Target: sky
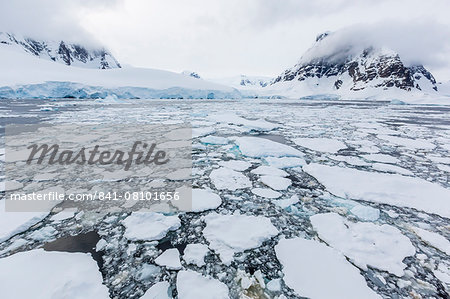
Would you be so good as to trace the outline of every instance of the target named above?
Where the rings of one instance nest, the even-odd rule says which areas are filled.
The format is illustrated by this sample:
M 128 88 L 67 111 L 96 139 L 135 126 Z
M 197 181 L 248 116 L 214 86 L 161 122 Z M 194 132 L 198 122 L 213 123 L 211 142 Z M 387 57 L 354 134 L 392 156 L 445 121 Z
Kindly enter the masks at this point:
M 48 39 L 63 39 L 95 46 L 104 44 L 123 65 L 163 69 L 179 72 L 186 70 L 197 71 L 203 78 L 214 78 L 234 76 L 242 74 L 274 77 L 295 64 L 306 50 L 311 47 L 317 34 L 327 31 L 339 31 L 345 38 L 344 42 L 369 43 L 392 48 L 408 63 L 422 63 L 434 74 L 438 81 L 450 81 L 450 1 L 445 0 L 280 0 L 40 0 L 0 0 L 0 30 L 18 33 L 32 37 Z

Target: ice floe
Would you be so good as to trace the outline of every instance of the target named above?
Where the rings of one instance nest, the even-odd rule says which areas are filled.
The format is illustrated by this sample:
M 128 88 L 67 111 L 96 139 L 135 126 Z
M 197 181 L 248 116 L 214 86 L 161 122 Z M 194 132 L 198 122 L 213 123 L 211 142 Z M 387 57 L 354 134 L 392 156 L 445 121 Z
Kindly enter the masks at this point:
M 229 160 L 227 161 L 220 161 L 219 164 L 221 166 L 232 169 L 238 171 L 244 171 L 252 166 L 252 164 L 246 161 L 236 160 Z
M 376 221 L 380 216 L 380 210 L 369 206 L 360 205 L 356 205 L 349 211 L 356 216 L 361 220 L 368 221 Z
M 201 138 L 200 141 L 205 144 L 221 145 L 225 145 L 229 142 L 227 138 L 216 136 L 206 136 L 208 137 Z
M 312 163 L 302 168 L 308 173 L 315 177 L 318 181 L 326 187 L 329 192 L 341 197 L 387 204 L 402 207 L 414 208 L 425 212 L 439 215 L 443 217 L 450 218 L 450 206 L 447 201 L 450 197 L 450 190 L 433 183 L 414 177 L 408 177 L 396 174 L 390 174 L 370 172 L 347 168 L 323 165 Z
M 285 283 L 299 295 L 303 297 L 308 297 L 314 299 L 321 299 L 338 298 L 357 299 L 382 298 L 368 287 L 364 277 L 360 275 L 359 270 L 348 262 L 343 255 L 334 249 L 316 241 L 297 238 L 295 239 L 282 239 L 275 247 L 276 255 L 283 268 L 284 278 Z
M 0 243 L 16 234 L 20 233 L 26 230 L 46 217 L 50 212 L 5 212 L 5 198 L 0 201 Z
M 303 147 L 316 151 L 322 152 L 335 153 L 342 149 L 344 149 L 348 147 L 341 141 L 333 139 L 327 138 L 295 138 L 291 140 L 296 144 Z
M 221 167 L 221 168 L 213 170 L 210 175 L 210 178 L 215 187 L 220 190 L 227 190 L 234 191 L 238 189 L 242 189 L 251 187 L 252 185 L 251 181 L 243 174 L 234 170 L 225 167 Z
M 35 250 L 22 252 L 0 259 L 0 279 L 2 298 L 33 298 L 37 299 L 60 298 L 72 298 L 76 299 L 95 298 L 109 298 L 108 288 L 102 284 L 102 276 L 98 268 L 96 263 L 89 254 L 81 253 L 51 252 L 44 251 L 42 248 Z
M 171 299 L 172 297 L 173 296 L 169 296 L 169 290 L 170 286 L 169 282 L 164 281 L 162 282 L 158 282 L 150 287 L 146 292 L 140 299 Z
M 278 234 L 278 230 L 274 226 L 268 218 L 260 216 L 249 216 L 236 214 L 234 215 L 221 215 L 216 213 L 212 213 L 202 217 L 207 226 L 203 229 L 203 234 L 209 243 L 209 247 L 217 253 L 225 264 L 230 264 L 235 253 L 258 247 L 266 240 Z
M 299 202 L 299 198 L 297 195 L 293 195 L 289 198 L 277 200 L 273 201 L 275 202 L 273 203 L 282 208 L 286 208 L 290 206 Z
M 260 179 L 262 183 L 275 190 L 285 190 L 293 183 L 290 179 L 282 177 L 270 175 L 262 175 Z
M 280 126 L 277 124 L 271 123 L 266 121 L 262 119 L 254 120 L 249 120 L 239 116 L 235 114 L 227 113 L 229 114 L 211 115 L 210 114 L 209 119 L 225 124 L 232 124 L 241 126 L 249 130 L 260 131 L 270 131 Z
M 300 166 L 306 165 L 306 161 L 304 159 L 296 157 L 265 157 L 264 160 L 268 165 L 277 168 L 285 168 L 302 167 Z
M 289 174 L 285 171 L 274 167 L 268 166 L 259 166 L 251 171 L 251 173 L 257 174 L 260 175 L 266 175 L 284 177 L 289 176 Z
M 165 251 L 159 256 L 155 259 L 155 263 L 160 266 L 163 266 L 170 270 L 178 270 L 182 268 L 182 266 L 180 260 L 180 255 L 178 249 L 174 248 L 170 248 Z
M 369 266 L 392 273 L 398 276 L 403 276 L 403 271 L 406 266 L 403 262 L 404 257 L 415 255 L 415 249 L 410 240 L 399 231 L 396 227 L 385 224 L 381 225 L 365 222 L 353 222 L 347 221 L 341 216 L 335 213 L 326 213 L 322 214 L 317 214 L 310 217 L 311 223 L 321 239 L 334 248 L 338 250 L 353 261 L 358 266 L 365 270 Z
M 184 251 L 183 257 L 184 261 L 188 264 L 193 264 L 199 267 L 200 267 L 206 264 L 205 263 L 204 259 L 209 250 L 208 246 L 207 246 L 203 244 L 198 243 L 194 244 L 187 244 L 187 245 Z
M 220 196 L 209 189 L 192 189 L 192 201 L 185 200 L 181 200 L 177 201 L 175 200 L 171 203 L 181 211 L 194 212 L 200 212 L 216 208 L 221 205 L 222 201 Z
M 373 154 L 369 154 L 360 156 L 367 160 L 372 161 L 383 163 L 397 163 L 401 162 L 395 157 L 389 155 L 377 153 Z
M 437 233 L 426 230 L 418 227 L 414 227 L 413 229 L 414 231 L 419 237 L 422 240 L 426 243 L 450 256 L 450 241 L 448 240 L 443 236 Z
M 177 276 L 176 285 L 177 290 L 179 299 L 208 299 L 212 298 L 217 299 L 229 299 L 229 294 L 228 287 L 223 283 L 218 280 L 211 277 L 206 277 L 199 273 L 190 270 L 178 272 Z
M 398 173 L 404 175 L 413 175 L 413 172 L 404 168 L 394 165 L 389 164 L 377 163 L 373 163 L 372 166 L 372 168 L 379 171 L 388 172 Z
M 389 135 L 385 135 L 379 134 L 378 138 L 385 140 L 392 144 L 396 146 L 400 146 L 405 147 L 409 149 L 415 149 L 417 150 L 422 149 L 426 149 L 430 150 L 435 148 L 436 146 L 432 143 L 426 140 L 415 138 L 414 139 L 395 136 Z
M 260 157 L 282 157 L 286 156 L 303 157 L 304 155 L 303 153 L 296 149 L 287 145 L 273 141 L 264 138 L 256 137 L 235 137 L 234 140 L 242 154 L 249 157 L 259 158 Z
M 125 231 L 124 236 L 129 240 L 136 241 L 140 240 L 149 241 L 162 239 L 169 231 L 178 229 L 181 224 L 180 219 L 176 216 L 166 216 L 162 214 L 151 212 L 134 212 L 122 221 L 122 223 L 125 227 Z
M 253 194 L 254 194 L 258 196 L 266 198 L 273 199 L 279 198 L 279 197 L 283 195 L 281 193 L 268 188 L 255 188 L 251 190 Z

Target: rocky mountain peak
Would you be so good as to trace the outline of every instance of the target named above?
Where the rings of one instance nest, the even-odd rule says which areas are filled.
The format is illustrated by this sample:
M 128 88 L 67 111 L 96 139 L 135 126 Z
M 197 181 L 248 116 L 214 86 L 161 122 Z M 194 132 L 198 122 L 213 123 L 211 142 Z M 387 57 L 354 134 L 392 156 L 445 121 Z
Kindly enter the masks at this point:
M 10 33 L 0 32 L 0 45 L 6 45 L 17 50 L 26 52 L 40 58 L 50 60 L 72 66 L 103 69 L 120 68 L 121 66 L 118 62 L 108 51 L 103 48 L 90 49 L 84 46 L 78 44 L 65 42 L 66 41 L 46 41 L 25 37 L 18 36 Z
M 325 88 L 337 90 L 344 88 L 354 92 L 370 87 L 386 89 L 391 88 L 397 88 L 408 91 L 417 90 L 437 91 L 436 82 L 432 74 L 421 65 L 407 66 L 396 52 L 389 49 L 370 46 L 361 48 L 356 47 L 350 44 L 333 44 L 328 42 L 328 37 L 333 33 L 326 32 L 317 36 L 315 44 L 305 53 L 297 64 L 280 75 L 273 81 L 272 85 L 282 82 L 293 81 L 305 82 L 313 80 L 316 85 L 321 85 Z

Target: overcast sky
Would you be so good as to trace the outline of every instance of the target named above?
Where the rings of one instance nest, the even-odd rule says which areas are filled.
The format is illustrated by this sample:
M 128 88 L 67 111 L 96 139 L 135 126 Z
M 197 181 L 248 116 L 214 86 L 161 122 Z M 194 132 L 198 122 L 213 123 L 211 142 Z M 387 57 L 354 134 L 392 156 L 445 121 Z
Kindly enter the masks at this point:
M 196 71 L 204 77 L 223 77 L 241 74 L 275 76 L 296 63 L 304 52 L 311 46 L 317 34 L 328 30 L 335 31 L 343 28 L 353 40 L 372 39 L 378 44 L 390 47 L 399 52 L 406 61 L 425 64 L 439 80 L 450 80 L 450 0 L 444 0 L 285 0 L 38 0 L 0 0 L 0 30 L 49 39 L 66 39 L 89 44 L 101 43 L 110 50 L 122 64 L 163 69 L 175 71 L 190 70 Z

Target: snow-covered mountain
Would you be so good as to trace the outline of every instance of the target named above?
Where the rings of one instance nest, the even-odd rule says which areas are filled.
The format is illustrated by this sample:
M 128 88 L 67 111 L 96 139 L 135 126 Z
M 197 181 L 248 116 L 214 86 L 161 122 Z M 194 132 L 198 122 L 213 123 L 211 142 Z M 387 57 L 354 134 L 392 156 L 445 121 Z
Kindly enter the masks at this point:
M 50 60 L 68 65 L 80 67 L 104 69 L 119 68 L 122 67 L 113 56 L 108 51 L 103 48 L 92 49 L 78 44 L 70 43 L 63 41 L 45 41 L 21 36 L 14 34 L 4 32 L 0 32 L 0 44 L 7 45 L 12 49 L 26 52 L 43 59 Z
M 421 65 L 406 65 L 397 53 L 389 49 L 374 46 L 362 47 L 349 43 L 338 43 L 334 40 L 329 42 L 328 39 L 332 39 L 334 33 L 327 32 L 318 36 L 314 45 L 306 52 L 295 66 L 285 71 L 271 82 L 270 89 L 280 90 L 289 90 L 293 94 L 303 95 L 307 94 L 324 93 L 350 94 L 353 92 L 375 90 L 380 93 L 384 90 L 397 89 L 405 91 L 421 91 L 425 93 L 435 93 L 437 89 L 436 82 L 432 74 Z
M 180 73 L 186 76 L 189 76 L 197 79 L 201 79 L 200 75 L 196 72 L 187 70 L 183 71 Z
M 68 45 L 63 42 L 56 44 L 28 39 L 17 39 L 13 35 L 2 34 L 0 45 L 0 98 L 104 98 L 110 95 L 120 98 L 206 98 L 210 99 L 231 98 L 240 98 L 241 94 L 236 89 L 178 73 L 154 69 L 127 67 L 123 67 L 105 50 L 92 50 L 88 51 L 86 47 L 75 45 Z
M 238 89 L 257 89 L 262 88 L 268 86 L 272 78 L 268 77 L 260 76 L 253 76 L 241 75 L 239 76 L 220 78 L 210 79 L 211 81 L 219 83 L 226 85 L 231 86 Z

